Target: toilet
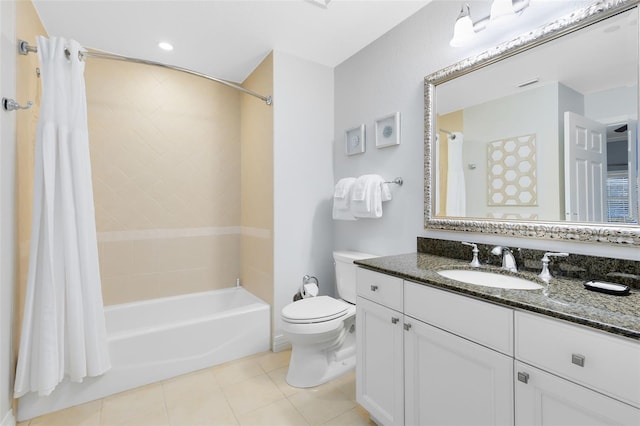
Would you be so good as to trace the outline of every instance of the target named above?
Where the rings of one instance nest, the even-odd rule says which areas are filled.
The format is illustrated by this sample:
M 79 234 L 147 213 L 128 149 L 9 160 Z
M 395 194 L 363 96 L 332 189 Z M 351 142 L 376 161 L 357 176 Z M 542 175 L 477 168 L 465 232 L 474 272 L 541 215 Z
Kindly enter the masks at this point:
M 373 255 L 359 252 L 337 251 L 333 253 L 336 277 L 336 286 L 339 299 L 328 296 L 321 296 L 306 298 L 290 303 L 282 309 L 281 316 L 283 333 L 292 345 L 292 351 L 286 380 L 291 386 L 304 388 L 316 386 L 329 381 L 355 368 L 356 354 L 355 325 L 356 301 L 356 265 L 352 263 L 356 260 L 377 257 Z

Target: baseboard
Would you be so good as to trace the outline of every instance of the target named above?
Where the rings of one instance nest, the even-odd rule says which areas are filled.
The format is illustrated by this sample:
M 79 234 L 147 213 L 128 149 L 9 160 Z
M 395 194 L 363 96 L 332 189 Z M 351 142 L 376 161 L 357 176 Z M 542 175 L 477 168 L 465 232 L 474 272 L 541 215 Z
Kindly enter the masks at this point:
M 291 346 L 290 342 L 286 339 L 284 335 L 281 334 L 273 337 L 272 347 L 272 351 L 275 352 L 279 352 L 287 350 L 291 348 Z
M 13 414 L 13 412 L 11 408 L 5 415 L 0 424 L 0 426 L 16 426 L 16 420 Z

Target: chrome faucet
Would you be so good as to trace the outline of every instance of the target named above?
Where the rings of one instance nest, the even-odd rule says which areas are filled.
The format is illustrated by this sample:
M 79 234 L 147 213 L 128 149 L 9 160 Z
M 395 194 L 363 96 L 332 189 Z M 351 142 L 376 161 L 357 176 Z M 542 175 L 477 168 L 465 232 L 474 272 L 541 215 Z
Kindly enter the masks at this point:
M 502 256 L 502 269 L 504 269 L 513 272 L 518 272 L 515 258 L 510 248 L 503 246 L 496 246 L 491 250 L 491 254 L 499 256 Z

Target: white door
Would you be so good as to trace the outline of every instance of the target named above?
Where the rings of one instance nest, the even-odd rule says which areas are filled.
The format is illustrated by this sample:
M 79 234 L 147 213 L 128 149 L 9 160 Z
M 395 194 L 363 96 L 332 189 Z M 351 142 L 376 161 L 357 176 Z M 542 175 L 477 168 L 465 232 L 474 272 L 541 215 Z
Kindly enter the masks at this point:
M 516 361 L 515 368 L 516 379 L 515 384 L 515 417 L 517 425 L 554 426 L 573 426 L 640 425 L 640 410 L 594 391 L 525 364 Z
M 566 221 L 589 222 L 605 222 L 607 156 L 606 147 L 606 126 L 597 122 L 569 111 L 565 115 L 564 141 L 565 195 L 565 217 Z
M 356 366 L 356 398 L 358 403 L 364 407 L 378 424 L 387 426 L 404 424 L 403 361 L 403 349 L 402 314 L 396 311 L 358 296 L 356 305 L 357 309 L 356 318 L 357 357 Z
M 411 326 L 405 333 L 405 418 L 407 425 L 459 426 L 464 425 L 514 425 L 513 400 L 513 359 L 507 356 L 440 329 L 407 317 L 405 321 Z

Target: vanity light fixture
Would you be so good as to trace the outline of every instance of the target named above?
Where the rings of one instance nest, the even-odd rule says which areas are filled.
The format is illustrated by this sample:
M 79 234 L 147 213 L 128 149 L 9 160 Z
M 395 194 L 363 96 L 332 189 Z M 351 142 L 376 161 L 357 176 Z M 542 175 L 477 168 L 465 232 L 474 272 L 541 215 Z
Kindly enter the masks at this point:
M 165 41 L 162 41 L 158 43 L 158 47 L 166 51 L 172 51 L 173 49 L 173 45 Z
M 305 0 L 308 2 L 316 6 L 320 7 L 324 9 L 328 9 L 329 3 L 333 0 Z
M 468 43 L 475 35 L 474 25 L 470 16 L 470 6 L 466 4 L 462 6 L 462 8 L 454 26 L 454 35 L 450 42 L 451 47 L 460 47 Z
M 468 4 L 463 5 L 454 25 L 454 35 L 450 42 L 451 47 L 459 47 L 463 46 L 472 40 L 477 33 L 487 28 L 489 23 L 493 23 L 497 21 L 505 22 L 510 18 L 520 15 L 529 5 L 530 0 L 493 0 L 490 15 L 479 20 L 474 23 L 471 19 L 470 14 L 470 8 Z
M 511 18 L 515 17 L 514 4 L 512 0 L 493 0 L 491 7 L 490 17 L 490 21 L 494 22 L 497 20 L 507 18 Z

